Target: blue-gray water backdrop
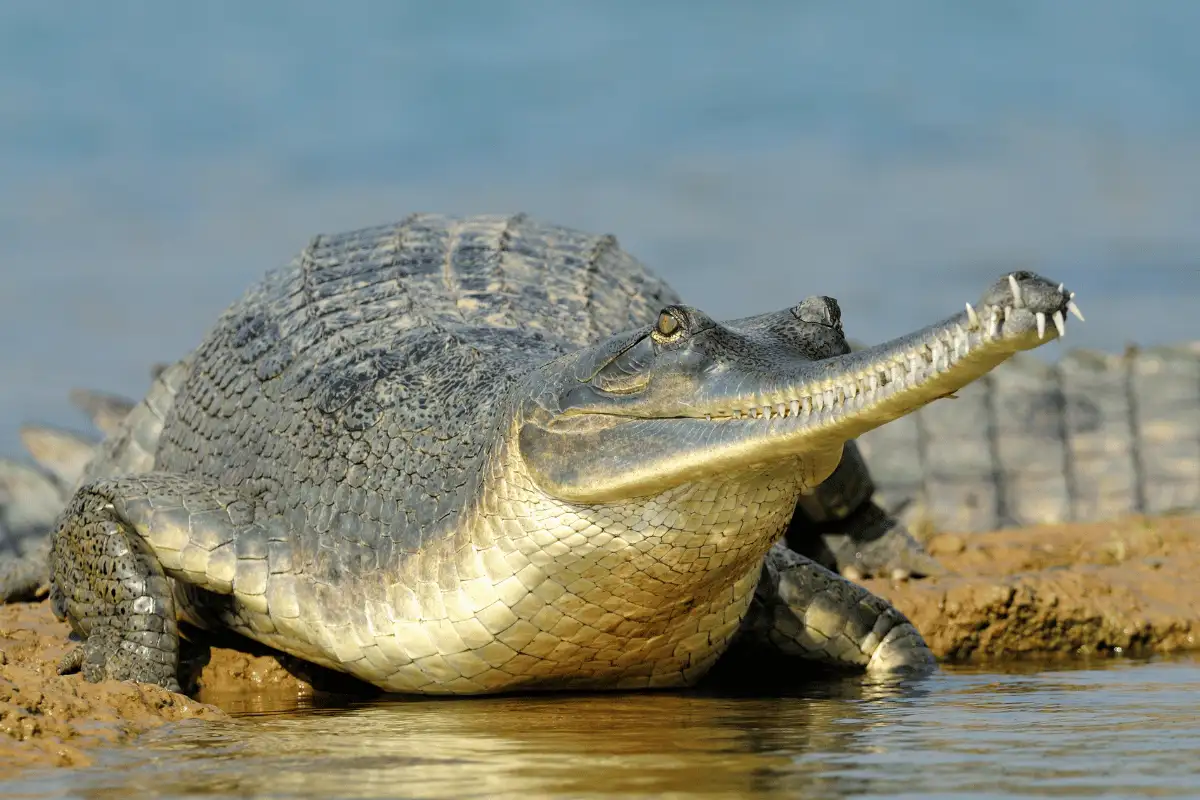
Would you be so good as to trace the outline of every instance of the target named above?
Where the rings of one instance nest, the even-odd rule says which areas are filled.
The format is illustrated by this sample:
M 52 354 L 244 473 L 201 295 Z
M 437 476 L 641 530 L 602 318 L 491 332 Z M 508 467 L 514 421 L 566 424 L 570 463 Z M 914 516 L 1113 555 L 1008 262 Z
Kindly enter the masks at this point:
M 1004 269 L 1024 265 L 1069 282 L 1090 320 L 1071 329 L 1067 343 L 1108 348 L 1200 338 L 1200 3 L 1054 0 L 1003 3 L 619 2 L 320 2 L 316 0 L 180 3 L 6 0 L 0 17 L 0 454 L 15 451 L 17 423 L 30 419 L 84 427 L 65 400 L 74 384 L 138 394 L 152 361 L 173 359 L 192 347 L 221 309 L 266 269 L 286 261 L 311 235 L 400 218 L 414 209 L 469 213 L 523 210 L 564 223 L 619 235 L 622 244 L 666 276 L 691 302 L 722 318 L 777 308 L 816 292 L 840 298 L 850 335 L 876 342 L 956 311 Z

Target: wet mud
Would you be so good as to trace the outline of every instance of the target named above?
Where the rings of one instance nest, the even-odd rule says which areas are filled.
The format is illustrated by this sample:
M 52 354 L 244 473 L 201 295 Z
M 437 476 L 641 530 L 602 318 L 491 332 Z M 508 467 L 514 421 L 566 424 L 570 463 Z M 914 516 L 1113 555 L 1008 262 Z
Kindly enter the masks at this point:
M 945 661 L 992 661 L 1165 653 L 1200 648 L 1200 516 L 1041 527 L 985 533 L 931 535 L 926 544 L 952 574 L 940 578 L 908 581 L 869 580 L 864 585 L 893 601 L 918 626 L 937 655 Z M 88 684 L 78 675 L 58 676 L 55 664 L 72 647 L 67 626 L 54 618 L 46 601 L 0 606 L 0 775 L 35 766 L 88 764 L 95 747 L 118 745 L 163 724 L 192 719 L 222 722 L 235 713 L 289 709 L 321 702 L 323 698 L 370 694 L 372 689 L 347 677 L 271 651 L 236 637 L 217 639 L 197 637 L 185 647 L 183 677 L 191 696 L 175 694 L 156 687 L 115 682 Z
M 0 774 L 9 775 L 21 768 L 42 765 L 78 766 L 92 763 L 88 751 L 98 746 L 120 744 L 164 723 L 193 718 L 215 720 L 227 717 L 219 708 L 154 686 L 115 682 L 88 684 L 78 675 L 59 676 L 56 669 L 57 661 L 75 645 L 67 639 L 68 626 L 54 619 L 47 602 L 0 605 Z
M 920 629 L 938 658 L 948 661 L 1006 661 L 1022 658 L 1068 658 L 1109 654 L 1148 655 L 1200 649 L 1200 517 L 1132 518 L 1115 522 L 1043 526 L 984 533 L 933 535 L 925 545 L 953 575 L 907 582 L 868 580 L 863 585 L 892 601 Z

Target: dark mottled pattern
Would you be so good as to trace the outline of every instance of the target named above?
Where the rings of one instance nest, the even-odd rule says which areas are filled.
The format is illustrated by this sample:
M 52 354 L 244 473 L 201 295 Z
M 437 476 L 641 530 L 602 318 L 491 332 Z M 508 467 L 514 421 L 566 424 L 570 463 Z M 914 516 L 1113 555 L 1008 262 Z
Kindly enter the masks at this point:
M 100 482 L 78 492 L 64 513 L 73 519 L 72 536 L 57 536 L 50 554 L 51 573 L 57 576 L 49 595 L 56 614 L 67 619 L 74 630 L 84 638 L 84 643 L 68 654 L 60 665 L 60 671 L 80 669 L 87 680 L 124 679 L 155 683 L 178 691 L 177 673 L 179 644 L 172 588 L 149 544 L 130 527 L 121 514 L 121 496 L 132 487 L 118 483 Z M 142 493 L 145 487 L 137 486 L 135 492 Z

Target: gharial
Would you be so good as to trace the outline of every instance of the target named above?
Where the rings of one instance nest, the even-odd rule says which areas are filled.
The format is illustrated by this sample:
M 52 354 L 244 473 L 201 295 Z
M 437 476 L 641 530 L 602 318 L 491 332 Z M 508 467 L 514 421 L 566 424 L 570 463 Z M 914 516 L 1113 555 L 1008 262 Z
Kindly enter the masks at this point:
M 108 436 L 54 526 L 48 561 L 52 607 L 84 641 L 60 667 L 82 670 L 85 680 L 130 679 L 178 689 L 179 619 L 202 628 L 228 629 L 308 661 L 352 674 L 388 691 L 466 695 L 515 690 L 669 687 L 695 684 L 731 646 L 762 647 L 787 657 L 882 672 L 930 668 L 934 660 L 917 630 L 890 604 L 788 547 L 805 536 L 804 511 L 835 505 L 863 473 L 851 440 L 962 388 L 1015 354 L 1060 336 L 1075 304 L 1065 288 L 1024 270 L 1005 275 L 962 313 L 886 344 L 851 353 L 835 300 L 816 295 L 782 311 L 720 323 L 688 305 L 609 236 L 594 236 L 525 217 L 413 215 L 396 224 L 316 237 L 290 264 L 269 274 L 226 311 L 196 349 L 160 373 L 143 401 L 112 416 Z M 896 551 L 921 550 L 901 529 Z

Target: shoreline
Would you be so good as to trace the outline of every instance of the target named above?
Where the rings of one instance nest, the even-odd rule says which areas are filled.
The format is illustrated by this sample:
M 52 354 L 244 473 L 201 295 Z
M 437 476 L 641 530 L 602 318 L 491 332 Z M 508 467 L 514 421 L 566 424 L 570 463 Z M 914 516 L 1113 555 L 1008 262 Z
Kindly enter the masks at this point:
M 914 581 L 866 580 L 863 585 L 891 601 L 916 624 L 941 662 L 1001 665 L 1017 661 L 1074 659 L 1086 656 L 1144 656 L 1200 649 L 1200 516 L 1125 519 L 1102 523 L 1052 525 L 962 535 L 944 533 L 930 536 L 926 544 L 952 574 Z M 72 646 L 67 625 L 54 619 L 46 600 L 0 606 L 0 772 L 7 774 L 33 767 L 84 766 L 92 762 L 91 751 L 133 742 L 142 733 L 180 720 L 230 721 L 236 713 L 290 709 L 310 705 L 331 694 L 361 694 L 364 686 L 348 677 L 256 646 L 252 641 L 217 639 L 185 649 L 185 676 L 191 674 L 195 688 L 190 698 L 157 687 L 108 681 L 89 685 L 79 675 L 57 676 L 54 665 Z

